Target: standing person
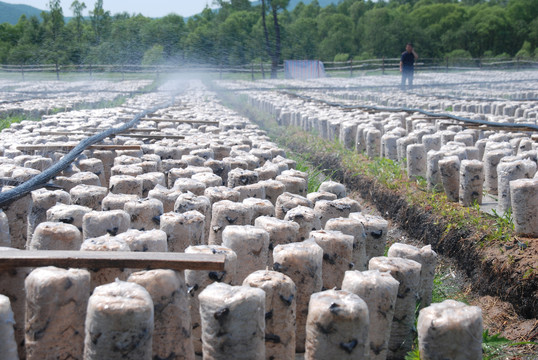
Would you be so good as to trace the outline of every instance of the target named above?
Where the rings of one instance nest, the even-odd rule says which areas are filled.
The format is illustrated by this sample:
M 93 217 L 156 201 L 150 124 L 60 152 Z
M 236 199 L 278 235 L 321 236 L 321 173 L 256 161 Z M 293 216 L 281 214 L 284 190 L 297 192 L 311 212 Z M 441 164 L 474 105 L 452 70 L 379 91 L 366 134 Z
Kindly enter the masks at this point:
M 419 58 L 413 47 L 413 43 L 406 43 L 406 51 L 402 52 L 400 63 L 400 72 L 402 73 L 401 86 L 402 90 L 406 90 L 405 89 L 406 78 L 408 81 L 408 88 L 411 89 L 413 85 L 414 65 L 415 60 Z

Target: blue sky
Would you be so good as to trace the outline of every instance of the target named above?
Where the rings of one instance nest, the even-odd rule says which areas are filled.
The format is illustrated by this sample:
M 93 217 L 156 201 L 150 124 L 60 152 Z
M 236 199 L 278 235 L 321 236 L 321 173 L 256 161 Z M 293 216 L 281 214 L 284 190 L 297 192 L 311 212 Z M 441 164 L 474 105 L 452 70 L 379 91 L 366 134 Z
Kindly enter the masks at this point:
M 171 13 L 175 13 L 182 16 L 187 17 L 201 12 L 206 5 L 212 6 L 214 0 L 130 0 L 126 1 L 114 0 L 103 0 L 103 5 L 104 9 L 109 11 L 113 14 L 126 11 L 131 14 L 135 13 L 139 13 L 149 17 L 160 17 Z M 3 2 L 15 4 L 26 4 L 44 10 L 48 8 L 49 0 L 2 0 Z M 61 0 L 64 16 L 73 16 L 70 7 L 73 0 Z M 85 3 L 87 7 L 85 11 L 85 16 L 94 6 L 95 0 L 78 0 Z

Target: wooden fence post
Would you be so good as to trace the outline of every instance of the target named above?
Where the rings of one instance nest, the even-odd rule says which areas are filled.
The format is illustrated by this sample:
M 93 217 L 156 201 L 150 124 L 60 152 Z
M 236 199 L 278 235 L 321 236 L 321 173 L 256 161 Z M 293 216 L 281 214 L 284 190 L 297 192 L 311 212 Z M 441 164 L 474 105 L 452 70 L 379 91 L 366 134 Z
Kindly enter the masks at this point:
M 350 61 L 350 77 L 353 77 L 353 59 L 351 56 Z
M 385 72 L 385 56 L 383 56 L 382 59 L 382 73 L 384 76 Z
M 449 68 L 449 59 L 447 55 L 446 60 L 446 72 L 448 72 Z
M 255 80 L 254 75 L 254 65 L 252 61 L 251 66 L 251 80 L 253 81 Z

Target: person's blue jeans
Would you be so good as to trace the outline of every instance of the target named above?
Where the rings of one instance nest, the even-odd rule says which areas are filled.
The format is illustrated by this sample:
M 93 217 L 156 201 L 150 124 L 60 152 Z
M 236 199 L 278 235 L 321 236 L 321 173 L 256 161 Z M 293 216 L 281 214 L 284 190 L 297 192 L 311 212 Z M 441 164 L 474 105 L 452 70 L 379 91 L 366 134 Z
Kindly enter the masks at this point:
M 409 70 L 403 69 L 402 72 L 401 85 L 401 89 L 404 90 L 405 90 L 406 80 L 408 83 L 408 89 L 412 89 L 413 85 L 413 77 L 414 73 L 413 69 Z

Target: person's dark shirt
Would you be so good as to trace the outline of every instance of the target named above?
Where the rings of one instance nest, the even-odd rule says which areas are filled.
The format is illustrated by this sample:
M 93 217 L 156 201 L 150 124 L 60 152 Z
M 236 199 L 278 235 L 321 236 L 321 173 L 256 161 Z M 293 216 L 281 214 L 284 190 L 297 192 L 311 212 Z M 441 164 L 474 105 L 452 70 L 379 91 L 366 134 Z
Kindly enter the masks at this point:
M 407 71 L 411 71 L 415 68 L 414 67 L 415 58 L 413 54 L 406 51 L 404 51 L 401 56 L 402 68 L 403 70 Z

